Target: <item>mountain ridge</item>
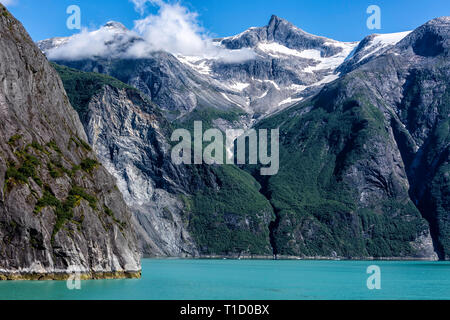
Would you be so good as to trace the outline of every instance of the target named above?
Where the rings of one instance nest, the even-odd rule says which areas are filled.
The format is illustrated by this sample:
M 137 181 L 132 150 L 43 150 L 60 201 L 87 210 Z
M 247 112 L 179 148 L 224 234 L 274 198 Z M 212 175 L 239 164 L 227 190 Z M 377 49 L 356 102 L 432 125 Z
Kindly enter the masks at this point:
M 175 117 L 181 119 L 195 109 L 207 103 L 211 108 L 221 110 L 226 106 L 240 109 L 248 115 L 236 124 L 229 123 L 228 126 L 247 126 L 255 120 L 280 110 L 318 92 L 323 85 L 339 77 L 338 69 L 351 55 L 358 43 L 346 43 L 308 34 L 287 21 L 273 15 L 267 26 L 258 28 L 253 27 L 236 36 L 212 40 L 215 44 L 232 52 L 247 49 L 253 50 L 256 56 L 240 63 L 224 62 L 219 58 L 209 58 L 172 54 L 183 66 L 182 74 L 195 73 L 192 75 L 179 79 L 173 74 L 180 74 L 169 66 L 165 67 L 165 77 L 174 83 L 170 92 L 176 97 L 185 89 L 176 82 L 188 83 L 187 89 L 191 92 L 197 92 L 201 96 L 193 95 L 186 101 L 176 101 L 160 97 L 148 89 L 155 85 L 152 81 L 144 80 L 139 73 L 140 67 L 137 67 L 133 80 L 120 76 L 121 71 L 108 70 L 111 63 L 102 59 L 80 59 L 53 59 L 58 63 L 86 71 L 106 72 L 117 77 L 124 82 L 138 87 L 151 99 L 164 109 L 178 113 Z M 52 58 L 51 50 L 67 43 L 68 39 L 57 38 L 38 42 L 38 46 Z M 118 41 L 117 46 L 126 48 L 119 51 L 123 52 L 135 41 L 144 41 L 130 31 L 123 31 L 121 24 L 118 32 L 124 32 L 132 39 L 131 43 Z M 171 54 L 165 57 L 156 53 L 147 53 L 149 59 L 156 59 L 157 63 L 163 65 L 171 63 Z M 202 83 L 209 83 L 214 92 L 206 90 Z M 148 74 L 146 78 L 154 79 L 161 78 L 161 76 Z M 135 61 L 145 59 L 145 55 Z M 117 22 L 108 22 L 113 25 Z M 114 48 L 115 44 L 108 47 Z M 214 98 L 211 102 L 210 96 Z

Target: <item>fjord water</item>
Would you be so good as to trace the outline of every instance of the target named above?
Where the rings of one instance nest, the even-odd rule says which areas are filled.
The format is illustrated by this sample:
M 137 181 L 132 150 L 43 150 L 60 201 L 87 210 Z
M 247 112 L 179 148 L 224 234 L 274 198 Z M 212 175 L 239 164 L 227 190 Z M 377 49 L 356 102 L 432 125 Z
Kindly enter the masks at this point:
M 143 273 L 142 279 L 81 281 L 81 290 L 69 290 L 65 281 L 20 281 L 0 282 L 0 299 L 75 299 L 88 300 L 93 299 L 184 300 L 190 299 L 223 300 L 241 300 L 253 299 L 276 300 L 284 299 L 291 300 L 329 299 L 333 300 L 366 299 L 372 300 L 385 299 L 450 299 L 450 262 L 418 262 L 396 261 L 383 262 L 355 261 L 270 261 L 248 260 L 162 260 L 144 259 L 142 263 Z M 366 274 L 367 266 L 378 265 L 381 269 L 381 290 L 368 290 L 367 279 L 370 275 Z

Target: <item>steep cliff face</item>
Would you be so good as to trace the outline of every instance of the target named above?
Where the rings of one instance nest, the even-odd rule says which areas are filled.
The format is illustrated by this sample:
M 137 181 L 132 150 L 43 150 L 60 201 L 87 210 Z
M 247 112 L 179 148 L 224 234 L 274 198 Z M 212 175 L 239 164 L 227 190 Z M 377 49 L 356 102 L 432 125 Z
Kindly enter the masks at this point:
M 119 188 L 134 214 L 134 219 L 141 249 L 144 254 L 150 256 L 167 256 L 186 257 L 210 255 L 236 256 L 243 255 L 272 255 L 268 227 L 272 219 L 272 210 L 269 203 L 258 191 L 260 186 L 250 175 L 234 167 L 184 166 L 177 166 L 172 163 L 169 139 L 174 129 L 158 108 L 136 89 L 129 87 L 113 78 L 98 74 L 82 72 L 62 66 L 54 65 L 60 74 L 73 105 L 80 115 L 89 140 L 103 165 L 117 178 Z
M 277 213 L 277 224 L 274 230 L 277 250 L 285 254 L 305 252 L 345 255 L 416 257 L 430 258 L 434 256 L 431 238 L 440 259 L 448 259 L 448 252 L 449 184 L 449 112 L 448 108 L 449 44 L 450 19 L 445 17 L 433 20 L 414 31 L 392 48 L 323 89 L 319 95 L 259 125 L 270 127 L 281 125 L 283 149 L 280 174 L 267 182 L 267 191 Z M 286 185 L 289 176 L 295 176 L 295 180 Z M 431 237 L 428 225 L 422 217 L 427 219 L 431 228 Z
M 367 92 L 360 79 L 344 84 L 344 79 L 325 89 L 316 97 L 281 115 L 262 122 L 258 127 L 269 128 L 279 125 L 281 133 L 280 170 L 278 175 L 270 178 L 265 183 L 265 189 L 278 218 L 273 226 L 274 251 L 280 255 L 338 257 L 355 257 L 436 258 L 428 225 L 408 196 L 409 184 L 400 152 L 397 147 L 393 132 L 389 125 L 390 117 L 383 113 L 383 104 L 372 98 L 372 92 Z
M 136 91 L 128 89 L 119 89 L 110 86 L 106 86 L 91 99 L 88 106 L 88 119 L 86 123 L 87 134 L 100 160 L 118 180 L 118 186 L 135 215 L 137 230 L 143 252 L 149 254 L 179 257 L 197 255 L 197 249 L 187 229 L 187 223 L 183 218 L 184 203 L 177 193 L 186 189 L 182 182 L 183 176 L 187 174 L 173 165 L 170 158 L 170 146 L 165 138 L 170 134 L 168 129 L 169 125 L 157 110 Z
M 115 184 L 115 180 L 97 160 L 89 145 L 82 125 L 77 114 L 70 104 L 59 76 L 33 42 L 23 27 L 1 4 L 0 7 L 0 141 L 0 279 L 64 279 L 73 272 L 79 272 L 83 278 L 136 277 L 140 275 L 140 259 L 131 222 L 131 216 Z
M 450 227 L 448 223 L 450 216 L 450 89 L 450 65 L 449 61 L 450 51 L 450 17 L 442 17 L 431 21 L 417 29 L 394 48 L 392 53 L 398 60 L 398 68 L 402 72 L 396 85 L 401 86 L 402 95 L 395 101 L 394 109 L 398 117 L 397 124 L 401 124 L 397 131 L 396 139 L 404 159 L 406 170 L 411 186 L 410 195 L 426 219 L 430 222 L 432 234 L 435 241 L 437 251 L 441 259 L 450 259 Z M 389 92 L 386 86 L 384 92 Z

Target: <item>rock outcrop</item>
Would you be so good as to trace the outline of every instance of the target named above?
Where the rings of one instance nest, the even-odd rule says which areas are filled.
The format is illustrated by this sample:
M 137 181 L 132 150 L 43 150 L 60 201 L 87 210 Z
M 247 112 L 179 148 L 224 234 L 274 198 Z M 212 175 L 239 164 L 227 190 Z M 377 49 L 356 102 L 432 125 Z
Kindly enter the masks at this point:
M 0 204 L 0 279 L 65 279 L 76 271 L 84 279 L 97 278 L 140 277 L 140 258 L 131 221 L 131 215 L 116 185 L 116 181 L 98 161 L 87 141 L 85 132 L 77 114 L 70 104 L 62 83 L 57 73 L 31 39 L 23 26 L 0 4 Z
M 143 252 L 159 256 L 172 256 L 181 257 L 197 255 L 197 249 L 187 229 L 187 225 L 183 218 L 184 203 L 176 193 L 187 189 L 183 182 L 183 177 L 187 174 L 173 165 L 170 158 L 170 147 L 166 137 L 170 135 L 169 124 L 162 116 L 160 112 L 137 91 L 130 89 L 120 89 L 110 86 L 106 86 L 91 99 L 88 106 L 88 119 L 86 123 L 86 129 L 89 141 L 91 141 L 95 151 L 101 161 L 118 180 L 118 185 L 134 214 L 136 221 L 136 228 Z

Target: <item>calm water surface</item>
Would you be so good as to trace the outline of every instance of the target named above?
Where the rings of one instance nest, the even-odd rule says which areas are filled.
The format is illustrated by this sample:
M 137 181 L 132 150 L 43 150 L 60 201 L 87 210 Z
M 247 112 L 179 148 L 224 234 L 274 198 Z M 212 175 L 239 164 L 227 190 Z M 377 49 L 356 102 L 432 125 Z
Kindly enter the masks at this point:
M 183 300 L 197 299 L 216 300 L 233 300 L 262 299 L 266 300 L 353 299 L 450 299 L 450 262 L 373 262 L 351 261 L 284 261 L 210 260 L 160 260 L 144 259 L 142 263 L 143 271 L 143 279 L 131 280 L 111 280 L 81 281 L 81 290 L 68 290 L 65 281 L 24 281 L 0 282 L 0 299 L 76 299 L 87 300 L 94 299 Z M 366 283 L 368 276 L 366 270 L 369 265 L 378 265 L 381 269 L 381 290 L 368 291 Z

